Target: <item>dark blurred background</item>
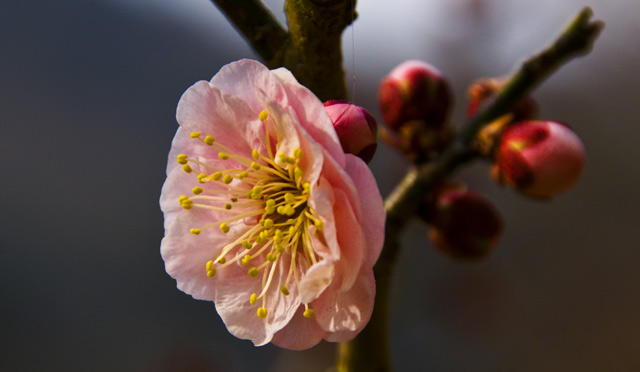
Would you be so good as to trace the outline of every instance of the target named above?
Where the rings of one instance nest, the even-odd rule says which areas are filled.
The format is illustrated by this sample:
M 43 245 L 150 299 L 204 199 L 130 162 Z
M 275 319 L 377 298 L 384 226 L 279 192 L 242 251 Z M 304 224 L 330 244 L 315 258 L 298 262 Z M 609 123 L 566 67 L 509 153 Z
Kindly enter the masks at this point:
M 175 108 L 182 92 L 197 80 L 210 79 L 224 63 L 255 55 L 208 0 L 128 0 L 32 1 L 7 2 L 0 13 L 0 124 L 0 294 L 0 371 L 324 371 L 332 365 L 334 345 L 326 343 L 306 352 L 285 351 L 271 346 L 257 348 L 228 334 L 212 304 L 195 300 L 176 289 L 174 280 L 167 276 L 158 249 L 164 232 L 158 203 L 170 143 L 176 129 Z M 455 122 L 462 123 L 466 88 L 476 77 L 505 75 L 524 58 L 546 45 L 581 7 L 588 4 L 608 24 L 593 53 L 564 67 L 535 93 L 544 118 L 569 122 L 583 139 L 588 152 L 586 169 L 576 188 L 550 202 L 535 202 L 498 187 L 489 178 L 487 165 L 478 163 L 460 173 L 458 177 L 494 200 L 508 222 L 504 236 L 494 255 L 479 264 L 457 264 L 430 247 L 423 227 L 415 222 L 407 231 L 395 278 L 392 307 L 392 343 L 397 371 L 640 371 L 640 195 L 639 164 L 640 72 L 640 3 L 634 0 L 605 1 L 473 0 L 393 1 L 371 0 L 358 2 L 359 18 L 343 39 L 349 78 L 355 65 L 355 101 L 379 117 L 375 99 L 378 80 L 400 62 L 414 57 L 435 64 L 451 81 L 456 97 Z M 382 146 L 371 165 L 385 196 L 403 175 L 406 164 L 393 150 Z M 267 2 L 282 20 L 283 0 Z

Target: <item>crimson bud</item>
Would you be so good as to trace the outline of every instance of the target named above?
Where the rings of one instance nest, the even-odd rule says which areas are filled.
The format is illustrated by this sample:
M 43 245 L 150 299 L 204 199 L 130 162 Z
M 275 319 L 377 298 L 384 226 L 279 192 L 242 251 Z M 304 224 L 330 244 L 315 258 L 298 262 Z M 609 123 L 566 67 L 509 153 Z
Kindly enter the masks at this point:
M 519 191 L 528 196 L 540 198 L 549 198 L 567 190 L 576 182 L 580 175 L 584 165 L 585 151 L 581 140 L 567 125 L 550 121 L 523 121 L 515 124 L 507 128 L 503 133 L 496 154 L 492 172 L 494 179 L 501 184 L 515 187 Z
M 324 103 L 325 108 L 333 124 L 343 149 L 345 153 L 351 153 L 361 158 L 368 163 L 372 158 L 377 148 L 377 124 L 374 118 L 363 108 L 342 100 L 330 100 Z
M 392 131 L 397 131 L 407 122 L 415 120 L 421 121 L 425 125 L 440 128 L 446 123 L 452 99 L 448 83 L 439 71 L 432 66 L 424 62 L 416 60 L 409 60 L 399 65 L 381 80 L 378 93 L 379 103 L 383 118 Z

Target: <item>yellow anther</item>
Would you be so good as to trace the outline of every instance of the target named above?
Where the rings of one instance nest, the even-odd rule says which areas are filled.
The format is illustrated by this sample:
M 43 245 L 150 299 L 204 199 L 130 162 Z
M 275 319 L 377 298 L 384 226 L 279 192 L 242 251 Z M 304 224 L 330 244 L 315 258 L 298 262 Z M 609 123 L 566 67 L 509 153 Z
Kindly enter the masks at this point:
M 192 228 L 191 230 L 190 228 L 190 233 L 194 235 L 198 235 L 202 232 L 201 231 L 200 229 Z
M 245 171 L 242 172 L 237 175 L 238 180 L 239 179 L 243 179 L 249 176 L 249 173 Z
M 252 248 L 252 244 L 248 241 L 243 241 L 242 244 L 243 248 L 247 249 L 251 249 Z
M 308 318 L 312 318 L 314 316 L 315 312 L 313 309 L 309 308 L 308 308 L 303 312 L 304 317 Z
M 286 287 L 287 286 L 282 285 L 280 288 L 281 293 L 285 296 L 288 296 L 290 293 Z
M 249 263 L 251 259 L 251 256 L 249 255 L 245 255 L 241 261 L 242 265 L 247 266 Z
M 291 157 L 286 156 L 284 161 L 289 164 L 295 164 L 295 159 Z
M 217 262 L 221 264 L 225 264 L 226 263 L 226 259 L 223 255 L 223 257 L 217 256 L 216 258 Z
M 228 233 L 230 231 L 230 227 L 225 223 L 222 223 L 220 226 L 221 231 L 224 233 Z
M 254 162 L 252 162 L 250 166 L 252 169 L 256 170 L 256 171 L 261 169 L 261 167 L 258 163 Z
M 284 197 L 285 202 L 291 204 L 295 203 L 295 198 L 293 194 L 291 193 L 286 193 Z
M 294 170 L 294 174 L 296 178 L 301 178 L 303 175 L 303 171 L 298 167 L 297 166 Z
M 214 264 L 213 260 L 209 260 L 206 264 L 206 271 L 210 271 L 214 268 Z
M 274 233 L 276 237 L 277 238 L 281 238 L 283 237 L 283 233 L 282 232 L 280 229 L 276 229 L 274 232 Z
M 271 219 L 268 218 L 264 220 L 264 224 L 262 225 L 267 229 L 271 229 L 269 228 L 273 227 L 274 221 Z
M 221 152 L 219 152 L 218 156 L 221 160 L 225 160 L 229 159 L 230 156 L 228 154 Z
M 184 195 L 183 195 L 178 198 L 179 203 L 182 204 L 185 200 L 189 200 L 188 196 Z
M 278 156 L 281 162 L 285 162 L 286 160 L 286 155 L 284 153 L 280 153 L 279 155 L 278 153 Z
M 233 178 L 233 176 L 229 174 L 226 174 L 223 178 L 223 182 L 226 184 L 228 184 L 232 182 Z
M 286 209 L 286 214 L 287 216 L 291 216 L 295 213 L 295 209 L 292 206 L 288 205 L 286 207 L 287 211 Z
M 304 185 L 303 183 L 303 190 L 302 194 L 304 195 L 309 194 L 310 190 L 310 185 L 309 183 L 305 183 Z
M 192 201 L 190 200 L 186 200 L 182 202 L 181 205 L 183 209 L 191 209 L 192 207 Z
M 276 260 L 277 256 L 271 253 L 268 253 L 266 257 L 267 261 L 272 262 L 274 262 Z
M 214 179 L 212 180 L 218 181 L 222 176 L 222 172 L 217 172 L 213 173 L 211 177 Z
M 192 169 L 189 164 L 184 164 L 182 167 L 183 171 L 187 173 L 191 173 L 192 171 Z
M 201 133 L 199 132 L 191 132 L 190 134 L 190 138 L 195 139 L 195 138 L 199 138 L 201 135 Z
M 275 244 L 275 250 L 279 253 L 283 253 L 285 250 L 285 248 L 280 244 Z
M 250 301 L 249 301 L 251 305 L 255 305 L 257 301 L 257 295 L 256 293 L 252 293 L 250 297 Z
M 187 155 L 185 154 L 181 154 L 177 156 L 177 162 L 182 165 L 187 164 Z
M 216 273 L 216 269 L 215 268 L 211 268 L 213 269 L 207 271 L 207 276 L 210 278 L 214 277 Z
M 314 224 L 316 228 L 320 231 L 322 231 L 324 227 L 324 225 L 322 221 L 321 220 L 318 220 L 314 221 Z
M 236 201 L 237 203 L 238 199 L 237 197 L 234 197 L 230 198 L 231 201 L 235 203 Z
M 266 120 L 268 116 L 268 112 L 265 110 L 264 110 L 259 113 L 259 120 L 264 121 Z
M 266 200 L 266 206 L 269 207 L 274 207 L 276 203 L 275 200 L 271 199 L 267 199 L 269 200 Z
M 202 184 L 206 183 L 208 181 L 207 178 L 208 177 L 207 174 L 203 173 L 200 173 L 197 177 L 197 181 Z
M 251 277 L 256 277 L 258 275 L 259 271 L 256 267 L 253 267 L 248 270 L 248 275 Z
M 209 146 L 212 146 L 215 141 L 215 138 L 213 136 L 207 135 L 204 140 L 205 144 Z
M 257 316 L 262 319 L 266 318 L 268 314 L 268 312 L 266 308 L 260 307 L 257 311 Z
M 296 230 L 294 226 L 290 226 L 289 229 L 289 235 L 292 235 L 290 236 L 294 235 L 294 234 Z
M 301 159 L 302 157 L 303 152 L 302 151 L 300 148 L 295 148 L 293 154 L 296 159 Z
M 204 190 L 200 187 L 197 186 L 192 189 L 192 191 L 193 193 L 197 195 L 197 194 L 201 194 Z
M 233 206 L 229 203 L 226 203 L 224 206 L 225 209 L 230 210 L 232 207 Z
M 260 155 L 257 149 L 253 149 L 252 154 L 253 159 L 255 160 L 259 160 L 260 156 Z
M 285 214 L 285 210 L 284 206 L 278 206 L 277 209 L 278 214 L 283 215 Z

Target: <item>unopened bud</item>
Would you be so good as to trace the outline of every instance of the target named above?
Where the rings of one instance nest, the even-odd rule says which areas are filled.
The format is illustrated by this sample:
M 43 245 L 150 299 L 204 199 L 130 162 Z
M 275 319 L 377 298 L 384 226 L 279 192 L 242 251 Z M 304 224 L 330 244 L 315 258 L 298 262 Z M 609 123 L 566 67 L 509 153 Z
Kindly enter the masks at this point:
M 501 234 L 503 225 L 501 216 L 490 201 L 477 193 L 459 188 L 451 188 L 436 196 L 430 223 L 431 224 L 430 237 L 432 242 L 439 250 L 455 259 L 472 260 L 484 258 L 493 250 L 497 243 Z
M 381 80 L 378 93 L 379 103 L 383 118 L 392 131 L 398 131 L 406 122 L 417 120 L 428 126 L 440 128 L 444 126 L 447 120 L 451 103 L 451 95 L 448 83 L 439 71 L 432 66 L 424 62 L 415 60 L 409 60 L 399 65 Z
M 363 108 L 341 100 L 330 100 L 324 103 L 326 111 L 331 119 L 343 149 L 345 153 L 351 153 L 361 158 L 367 163 L 372 159 L 377 147 L 377 124 L 374 118 Z
M 512 186 L 524 194 L 533 197 L 546 199 L 558 194 L 567 190 L 576 182 L 580 175 L 584 164 L 585 151 L 582 143 L 578 136 L 567 126 L 560 123 L 548 121 L 525 121 L 513 125 L 507 128 L 502 135 L 500 144 L 497 150 L 492 171 L 493 176 L 500 184 Z
M 470 118 L 474 116 L 481 107 L 495 97 L 504 84 L 504 79 L 500 78 L 483 78 L 474 82 L 468 90 L 468 97 L 469 101 L 466 115 Z M 535 119 L 538 114 L 538 106 L 535 100 L 530 96 L 525 96 L 514 105 L 510 111 L 512 122 Z

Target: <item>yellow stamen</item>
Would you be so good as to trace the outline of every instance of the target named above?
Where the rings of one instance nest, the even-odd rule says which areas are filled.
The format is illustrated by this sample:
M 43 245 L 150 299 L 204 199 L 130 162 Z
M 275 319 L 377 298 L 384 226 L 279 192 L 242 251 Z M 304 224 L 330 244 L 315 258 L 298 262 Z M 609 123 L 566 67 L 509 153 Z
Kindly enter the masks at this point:
M 221 225 L 220 223 L 220 228 L 223 233 L 228 233 L 230 230 L 230 228 L 227 223 L 222 223 Z
M 192 228 L 191 230 L 190 228 L 190 233 L 194 235 L 198 235 L 202 232 L 201 231 L 200 229 Z
M 313 309 L 309 308 L 308 308 L 304 311 L 303 316 L 307 318 L 312 318 L 314 316 L 315 312 Z
M 262 319 L 266 318 L 268 314 L 267 308 L 261 307 L 257 309 L 257 316 Z
M 260 121 L 264 121 L 266 120 L 268 116 L 268 112 L 265 110 L 264 110 L 259 113 L 259 119 Z
M 195 138 L 199 138 L 201 134 L 200 132 L 191 132 L 190 134 L 190 138 L 195 139 Z
M 258 294 L 254 293 L 252 295 L 251 293 L 250 299 L 250 303 L 251 305 L 255 305 L 257 302 L 257 295 Z

